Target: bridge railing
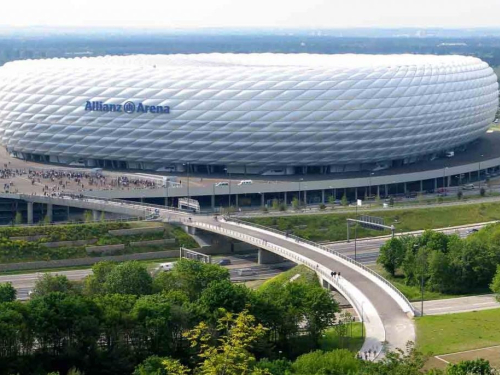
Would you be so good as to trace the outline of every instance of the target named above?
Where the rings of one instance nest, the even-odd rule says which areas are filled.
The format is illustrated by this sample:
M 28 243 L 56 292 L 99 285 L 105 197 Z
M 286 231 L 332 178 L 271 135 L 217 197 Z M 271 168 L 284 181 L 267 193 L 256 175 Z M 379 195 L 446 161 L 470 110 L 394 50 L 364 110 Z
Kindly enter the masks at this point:
M 399 291 L 396 287 L 382 276 L 376 272 L 362 264 L 351 258 L 334 250 L 327 247 L 314 242 L 288 233 L 264 226 L 230 217 L 225 217 L 225 221 L 231 221 L 239 224 L 246 225 L 268 231 L 305 243 L 335 255 L 352 264 L 362 269 L 372 275 L 379 280 L 388 287 L 401 298 L 403 302 L 407 305 L 409 309 L 413 312 L 414 310 L 413 306 L 404 294 Z

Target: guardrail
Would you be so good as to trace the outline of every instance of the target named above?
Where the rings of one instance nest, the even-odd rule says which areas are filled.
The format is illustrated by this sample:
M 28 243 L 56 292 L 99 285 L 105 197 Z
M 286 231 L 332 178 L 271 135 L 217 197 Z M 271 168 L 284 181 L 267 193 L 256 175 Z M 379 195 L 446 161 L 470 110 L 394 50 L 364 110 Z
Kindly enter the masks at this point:
M 371 269 L 358 262 L 351 258 L 346 256 L 345 255 L 309 240 L 290 234 L 277 230 L 273 228 L 269 228 L 258 224 L 252 223 L 229 217 L 225 217 L 225 221 L 232 221 L 239 224 L 246 225 L 268 231 L 290 238 L 291 238 L 310 245 L 325 251 L 339 257 L 357 267 L 358 267 L 372 275 L 379 280 L 389 287 L 392 291 L 396 293 L 408 307 L 410 312 L 414 313 L 414 307 L 404 295 L 391 283 L 379 274 Z

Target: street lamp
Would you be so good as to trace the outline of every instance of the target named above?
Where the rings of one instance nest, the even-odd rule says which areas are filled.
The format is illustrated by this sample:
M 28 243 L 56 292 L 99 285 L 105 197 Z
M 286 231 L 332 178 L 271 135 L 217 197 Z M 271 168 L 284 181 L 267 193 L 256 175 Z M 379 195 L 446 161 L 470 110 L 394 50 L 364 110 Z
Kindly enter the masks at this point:
M 364 337 L 364 306 L 365 300 L 363 300 L 361 304 L 361 316 L 362 332 L 362 337 Z
M 183 166 L 186 166 L 187 176 L 187 188 L 188 204 L 190 201 L 190 193 L 189 184 L 190 180 L 189 169 L 190 165 L 188 161 L 187 163 L 184 163 Z

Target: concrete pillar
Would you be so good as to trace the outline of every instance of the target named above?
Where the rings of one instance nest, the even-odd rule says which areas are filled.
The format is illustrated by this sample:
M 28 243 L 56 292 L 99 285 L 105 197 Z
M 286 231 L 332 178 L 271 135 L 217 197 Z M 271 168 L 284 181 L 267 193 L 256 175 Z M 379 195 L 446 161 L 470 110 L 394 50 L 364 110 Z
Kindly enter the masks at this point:
M 404 194 L 408 193 L 407 192 L 407 184 L 408 183 L 404 182 Z
M 321 192 L 322 194 L 321 203 L 324 204 L 325 204 L 325 191 L 324 188 Z
M 261 207 L 264 207 L 265 205 L 265 195 L 263 192 L 261 195 Z
M 358 189 L 356 186 L 355 191 L 355 199 L 357 202 L 358 196 Z
M 388 191 L 389 193 L 388 186 L 386 183 L 385 186 L 384 192 L 385 196 L 388 196 Z
M 49 222 L 52 222 L 53 220 L 53 205 L 51 204 L 47 204 L 47 211 L 46 215 L 48 218 Z
M 238 208 L 239 206 L 238 194 L 236 194 L 235 197 L 235 207 Z
M 288 204 L 287 199 L 287 192 L 284 192 L 284 202 L 286 206 Z
M 377 197 L 380 198 L 380 185 L 377 185 Z
M 142 196 L 140 199 L 141 204 L 142 203 L 144 203 L 144 199 Z
M 269 251 L 263 249 L 259 249 L 258 252 L 258 264 L 270 264 L 279 263 L 283 262 L 283 258 L 280 256 Z
M 93 218 L 94 221 L 98 221 L 99 219 L 99 211 L 97 210 L 92 210 L 92 214 Z
M 436 193 L 438 186 L 437 178 L 435 178 L 434 181 L 434 189 Z
M 212 195 L 211 198 L 211 204 L 212 210 L 215 210 L 215 195 Z
M 445 186 L 450 187 L 451 185 L 451 177 L 453 176 L 447 176 L 447 185 Z
M 420 193 L 423 193 L 423 180 L 420 180 Z
M 336 198 L 336 190 L 334 187 L 333 192 L 333 196 L 335 200 Z
M 303 194 L 304 205 L 307 206 L 307 190 L 306 192 L 304 189 Z
M 33 224 L 33 202 L 27 202 L 27 223 L 29 224 Z

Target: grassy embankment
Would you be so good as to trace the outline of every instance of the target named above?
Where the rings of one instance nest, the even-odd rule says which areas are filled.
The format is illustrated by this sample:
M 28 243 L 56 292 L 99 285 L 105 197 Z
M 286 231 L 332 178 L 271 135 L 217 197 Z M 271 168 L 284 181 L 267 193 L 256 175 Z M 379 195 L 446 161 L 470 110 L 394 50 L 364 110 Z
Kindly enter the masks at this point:
M 426 316 L 416 319 L 417 333 L 417 348 L 425 353 L 431 353 L 434 355 L 458 352 L 493 346 L 500 345 L 500 309 L 491 309 L 491 310 L 432 316 Z
M 397 232 L 401 232 L 456 226 L 496 220 L 500 220 L 500 203 L 483 203 L 460 206 L 436 207 L 424 209 L 404 209 L 387 211 L 363 212 L 365 214 L 384 218 L 387 225 L 395 224 Z M 350 213 L 333 213 L 321 215 L 302 215 L 278 217 L 266 217 L 247 219 L 246 220 L 262 225 L 278 229 L 283 231 L 288 230 L 301 237 L 316 241 L 339 241 L 346 240 L 346 218 L 355 218 L 355 212 Z M 378 236 L 390 233 L 386 231 L 383 232 L 358 228 L 358 238 Z

